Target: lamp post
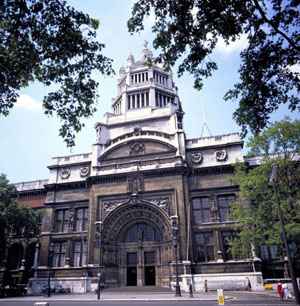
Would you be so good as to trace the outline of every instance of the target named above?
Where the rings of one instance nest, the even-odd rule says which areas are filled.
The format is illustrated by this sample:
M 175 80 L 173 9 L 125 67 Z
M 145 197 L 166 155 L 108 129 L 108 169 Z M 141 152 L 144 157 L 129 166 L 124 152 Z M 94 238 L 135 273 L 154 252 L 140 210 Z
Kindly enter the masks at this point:
M 285 228 L 284 223 L 282 208 L 281 207 L 278 192 L 278 186 L 277 182 L 278 174 L 278 166 L 275 164 L 273 164 L 271 174 L 269 180 L 269 185 L 273 187 L 275 197 L 278 211 L 278 215 L 280 224 L 281 232 L 282 233 L 281 238 L 283 242 L 285 248 L 288 266 L 292 283 L 294 293 L 296 302 L 299 306 L 300 304 L 300 297 L 298 285 L 293 266 L 290 250 L 288 244 L 288 242 Z
M 179 232 L 178 225 L 178 217 L 177 215 L 175 216 L 171 216 L 171 220 L 172 236 L 172 243 L 174 248 L 175 258 L 175 264 L 176 278 L 175 293 L 175 297 L 181 297 L 181 291 L 179 281 L 178 262 L 178 230 Z
M 54 248 L 54 244 L 51 242 L 49 246 L 48 253 L 48 281 L 47 292 L 47 296 L 50 297 L 51 295 L 51 272 L 50 268 L 52 264 L 52 260 Z
M 102 249 L 101 251 L 102 243 L 102 225 L 103 225 L 102 221 L 97 221 L 95 222 L 96 230 L 96 234 L 98 238 L 99 256 L 99 264 L 97 276 L 98 278 L 97 296 L 98 301 L 99 299 L 100 301 L 101 282 L 100 284 L 101 278 L 101 259 Z

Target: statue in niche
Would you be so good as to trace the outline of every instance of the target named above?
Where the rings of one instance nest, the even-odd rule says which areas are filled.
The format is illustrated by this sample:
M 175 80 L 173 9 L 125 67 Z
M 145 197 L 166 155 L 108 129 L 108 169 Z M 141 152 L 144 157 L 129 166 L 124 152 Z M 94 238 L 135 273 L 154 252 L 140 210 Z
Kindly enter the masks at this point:
M 143 176 L 139 173 L 138 172 L 136 176 L 132 176 L 128 178 L 128 191 L 132 194 L 138 194 L 139 192 L 143 192 L 144 188 L 144 183 Z

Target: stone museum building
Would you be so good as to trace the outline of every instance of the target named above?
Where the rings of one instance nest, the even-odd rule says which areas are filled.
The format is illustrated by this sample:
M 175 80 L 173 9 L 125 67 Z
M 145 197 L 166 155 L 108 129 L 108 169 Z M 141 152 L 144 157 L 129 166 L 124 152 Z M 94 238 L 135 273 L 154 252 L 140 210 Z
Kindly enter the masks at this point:
M 234 261 L 229 252 L 229 239 L 234 236 L 238 223 L 230 218 L 229 207 L 235 198 L 239 188 L 231 182 L 235 162 L 247 162 L 254 165 L 257 160 L 243 158 L 243 142 L 237 133 L 189 139 L 183 127 L 184 103 L 180 98 L 170 72 L 163 69 L 161 65 L 152 63 L 152 52 L 145 45 L 140 60 L 129 55 L 126 67 L 120 68 L 117 83 L 117 95 L 112 101 L 112 112 L 106 113 L 103 119 L 95 124 L 96 137 L 91 142 L 91 147 L 86 153 L 55 157 L 49 166 L 49 176 L 47 180 L 20 183 L 16 184 L 19 194 L 19 201 L 42 211 L 41 229 L 40 236 L 26 244 L 21 240 L 12 245 L 8 251 L 8 265 L 11 270 L 16 269 L 33 267 L 30 277 L 30 287 L 33 292 L 41 292 L 46 288 L 49 274 L 54 287 L 67 289 L 73 292 L 86 292 L 96 289 L 99 273 L 101 286 L 107 287 L 126 286 L 145 286 L 174 287 L 176 267 L 179 273 L 181 289 L 186 290 L 191 282 L 196 290 L 204 290 L 204 287 L 243 288 L 251 287 L 259 290 L 262 286 L 262 275 L 259 269 L 258 258 L 253 254 L 252 258 Z

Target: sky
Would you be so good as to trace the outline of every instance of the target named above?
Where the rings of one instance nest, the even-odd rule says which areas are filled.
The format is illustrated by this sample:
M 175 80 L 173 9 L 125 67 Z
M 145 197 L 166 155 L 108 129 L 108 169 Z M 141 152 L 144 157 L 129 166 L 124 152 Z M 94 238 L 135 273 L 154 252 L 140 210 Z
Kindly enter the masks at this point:
M 18 102 L 8 117 L 0 117 L 0 173 L 5 173 L 11 182 L 17 182 L 44 179 L 48 177 L 47 165 L 49 165 L 52 157 L 63 155 L 90 152 L 92 143 L 96 140 L 94 126 L 96 122 L 101 120 L 104 113 L 110 111 L 111 100 L 116 94 L 116 83 L 117 75 L 110 77 L 104 77 L 96 74 L 96 79 L 100 82 L 99 93 L 98 109 L 94 116 L 85 121 L 85 126 L 76 139 L 76 146 L 70 150 L 58 134 L 60 123 L 56 117 L 48 117 L 43 114 L 42 103 L 43 96 L 47 94 L 47 88 L 37 83 L 32 84 L 21 91 Z M 206 80 L 204 88 L 199 92 L 193 88 L 193 78 L 187 74 L 180 78 L 176 77 L 176 69 L 173 70 L 175 81 L 185 114 L 184 121 L 184 127 L 188 138 L 200 137 L 203 124 L 206 123 L 212 135 L 226 134 L 233 132 L 241 132 L 239 128 L 231 117 L 238 104 L 233 102 L 224 102 L 223 97 L 227 90 L 231 88 L 238 79 L 238 70 L 240 63 L 239 53 L 247 44 L 246 38 L 242 36 L 239 40 L 227 46 L 224 42 L 220 41 L 213 56 L 217 62 L 219 69 L 210 79 Z M 106 44 L 104 54 L 114 60 L 113 66 L 116 72 L 124 65 L 130 52 L 139 59 L 145 39 L 151 48 L 153 36 L 151 29 L 152 15 L 147 19 L 145 31 L 139 34 L 132 35 L 128 33 L 126 24 L 134 0 L 112 0 L 108 1 L 88 0 L 66 0 L 70 5 L 91 15 L 100 21 L 100 27 L 98 31 L 98 40 Z M 293 117 L 285 108 L 281 108 L 271 119 L 280 120 L 286 115 Z M 208 135 L 207 130 L 204 136 Z

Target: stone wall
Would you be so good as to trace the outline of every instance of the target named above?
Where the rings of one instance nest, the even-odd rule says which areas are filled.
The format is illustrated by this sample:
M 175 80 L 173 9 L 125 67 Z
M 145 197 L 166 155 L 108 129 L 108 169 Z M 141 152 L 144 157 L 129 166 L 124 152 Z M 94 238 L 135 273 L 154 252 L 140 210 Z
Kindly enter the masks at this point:
M 261 272 L 249 272 L 247 273 L 233 273 L 211 274 L 184 274 L 180 275 L 181 280 L 180 282 L 181 290 L 188 292 L 191 283 L 195 292 L 205 292 L 205 288 L 206 286 L 208 291 L 220 289 L 227 290 L 239 290 L 264 291 L 263 280 Z M 175 283 L 174 280 L 171 284 L 172 289 L 175 290 Z
M 50 283 L 51 291 L 57 293 L 82 293 L 93 292 L 97 287 L 97 279 L 89 277 L 63 277 L 59 278 L 51 278 Z M 30 278 L 28 285 L 28 294 L 33 295 L 39 295 L 47 292 L 48 288 L 48 278 Z

